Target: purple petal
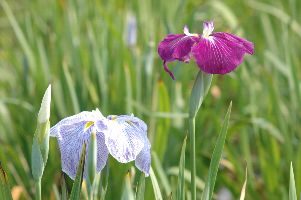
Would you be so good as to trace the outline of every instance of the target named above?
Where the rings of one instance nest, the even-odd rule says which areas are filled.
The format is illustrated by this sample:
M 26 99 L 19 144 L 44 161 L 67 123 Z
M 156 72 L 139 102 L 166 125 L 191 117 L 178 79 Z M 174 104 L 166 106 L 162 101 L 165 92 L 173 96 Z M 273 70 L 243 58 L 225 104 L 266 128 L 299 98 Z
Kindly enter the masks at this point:
M 78 122 L 80 123 L 69 125 L 64 125 L 60 126 L 59 131 L 60 137 L 58 137 L 59 149 L 60 147 L 61 155 L 62 169 L 70 178 L 74 179 L 76 175 L 77 166 L 78 166 L 80 158 L 83 143 L 88 141 L 89 139 L 90 134 L 91 134 L 89 129 L 89 133 L 84 131 L 85 122 Z
M 61 154 L 62 169 L 70 178 L 74 180 L 79 162 L 82 148 L 84 141 L 87 145 L 87 149 L 89 149 L 91 132 L 95 130 L 93 126 L 85 130 L 85 122 L 80 122 L 80 123 L 69 125 L 64 125 L 60 127 L 60 140 L 58 137 L 58 141 Z M 104 167 L 106 163 L 108 156 L 108 151 L 105 142 L 104 135 L 101 131 L 96 133 L 97 145 L 97 172 L 100 172 Z M 87 170 L 86 172 L 88 162 L 86 162 L 84 169 L 84 179 L 87 175 Z M 86 153 L 86 160 L 88 155 L 88 150 Z
M 124 116 L 108 116 L 109 121 L 108 126 L 108 130 L 107 134 L 105 133 L 106 140 L 106 144 L 110 154 L 121 163 L 126 163 L 135 160 L 137 156 L 141 151 L 144 146 L 144 138 L 146 134 L 145 127 L 140 125 L 142 121 L 136 117 L 123 115 Z
M 145 144 L 142 150 L 138 155 L 135 161 L 136 168 L 137 167 L 140 171 L 144 172 L 146 176 L 149 176 L 149 172 L 151 163 L 151 154 L 150 150 L 151 146 L 146 136 L 145 135 L 144 142 Z
M 246 54 L 247 53 L 252 55 L 253 53 L 254 55 L 254 44 L 251 42 L 243 38 L 241 38 L 235 35 L 229 33 L 217 32 L 215 33 L 213 33 L 212 36 L 216 38 L 220 38 L 222 40 L 226 40 L 228 41 L 236 44 L 238 48 L 240 48 L 244 50 Z
M 212 33 L 208 38 L 204 38 L 192 48 L 192 52 L 200 69 L 207 73 L 214 74 L 225 74 L 230 72 L 234 70 L 238 65 L 242 63 L 243 57 L 245 53 L 252 54 L 254 53 L 254 44 L 244 39 L 231 34 L 225 33 Z
M 90 112 L 85 111 L 62 120 L 50 129 L 50 134 L 55 137 L 57 137 L 61 154 L 61 159 L 62 169 L 70 178 L 75 179 L 77 169 L 79 162 L 83 143 L 86 142 L 87 146 L 87 149 L 89 149 L 91 135 L 92 131 L 96 131 L 97 147 L 97 172 L 100 172 L 104 167 L 106 163 L 108 155 L 108 151 L 105 142 L 104 131 L 106 131 L 105 120 L 108 120 L 102 116 L 98 110 Z M 86 170 L 87 168 L 87 161 L 84 170 L 84 177 L 88 176 Z M 87 159 L 88 150 L 86 153 L 86 157 Z M 98 125 L 97 127 L 94 125 Z
M 159 43 L 158 49 L 158 53 L 163 61 L 164 68 L 166 72 L 168 72 L 170 76 L 174 79 L 174 75 L 173 74 L 169 69 L 167 65 L 168 62 L 173 62 L 171 61 L 178 60 L 184 62 L 189 62 L 191 55 L 190 56 L 192 46 L 198 41 L 198 37 L 192 36 L 188 36 L 184 34 L 168 34 L 164 39 L 164 40 Z
M 105 167 L 108 157 L 109 152 L 108 151 L 107 147 L 105 143 L 105 137 L 103 132 L 98 132 L 96 133 L 97 145 L 97 165 L 96 169 L 98 173 L 99 172 Z
M 65 118 L 60 121 L 50 129 L 50 136 L 55 137 L 59 136 L 59 127 L 63 125 L 70 125 L 75 124 L 81 122 L 85 122 L 85 123 L 89 122 L 100 121 L 105 119 L 105 118 L 98 109 L 95 110 L 91 112 L 87 111 L 84 111 L 78 114 L 68 117 Z

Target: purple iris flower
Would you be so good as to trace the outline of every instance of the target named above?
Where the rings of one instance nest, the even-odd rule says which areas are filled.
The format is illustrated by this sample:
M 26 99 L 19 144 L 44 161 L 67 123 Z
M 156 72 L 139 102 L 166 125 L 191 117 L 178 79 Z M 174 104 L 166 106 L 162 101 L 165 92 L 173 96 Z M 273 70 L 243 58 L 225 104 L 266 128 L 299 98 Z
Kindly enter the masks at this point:
M 202 71 L 211 74 L 225 74 L 234 70 L 243 60 L 244 53 L 253 54 L 254 52 L 254 47 L 253 43 L 229 33 L 217 32 L 213 33 L 214 27 L 213 22 L 203 22 L 203 34 L 191 34 L 186 26 L 184 28 L 184 34 L 170 34 L 165 37 L 164 40 L 159 43 L 158 49 L 158 53 L 162 59 L 165 71 L 174 79 L 174 74 L 168 69 L 167 63 L 176 60 L 178 60 L 186 63 L 190 61 L 191 57 L 195 59 L 197 64 Z
M 88 150 L 90 143 L 90 137 L 92 132 L 96 132 L 97 148 L 97 164 L 96 169 L 98 173 L 103 169 L 107 161 L 109 153 L 118 161 L 122 163 L 127 163 L 135 160 L 136 167 L 148 176 L 149 174 L 151 160 L 150 151 L 151 146 L 147 136 L 147 127 L 145 123 L 137 117 L 124 115 L 120 116 L 112 115 L 105 118 L 97 108 L 96 110 L 91 112 L 85 111 L 75 115 L 65 118 L 59 122 L 50 129 L 50 136 L 57 137 L 61 154 L 62 169 L 70 178 L 75 179 L 77 167 L 79 163 L 83 143 L 86 142 Z M 84 170 L 84 177 L 87 177 L 87 161 Z M 87 150 L 86 157 L 87 158 L 88 151 Z

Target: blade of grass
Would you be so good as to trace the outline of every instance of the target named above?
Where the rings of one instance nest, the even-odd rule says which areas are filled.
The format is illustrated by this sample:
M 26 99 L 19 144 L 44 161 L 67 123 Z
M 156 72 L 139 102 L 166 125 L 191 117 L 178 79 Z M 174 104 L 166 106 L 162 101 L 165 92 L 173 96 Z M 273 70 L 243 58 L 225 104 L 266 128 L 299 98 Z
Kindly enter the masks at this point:
M 7 175 L 2 167 L 1 162 L 0 163 L 0 199 L 7 200 L 12 200 L 12 198 L 9 185 L 8 182 Z
M 202 195 L 202 200 L 211 200 L 215 184 L 216 178 L 223 149 L 227 133 L 228 125 L 231 111 L 232 103 L 232 101 L 230 104 L 223 123 L 221 131 L 218 138 L 213 152 L 212 157 L 210 164 L 208 178 L 205 185 L 205 188 Z
M 247 181 L 247 177 L 248 173 L 247 168 L 246 166 L 246 170 L 245 174 L 246 172 L 245 176 L 245 180 L 241 191 L 240 200 L 244 200 L 245 198 L 246 187 Z
M 61 181 L 61 200 L 67 200 L 68 198 L 68 193 L 66 184 L 65 180 L 65 176 L 62 172 Z
M 155 200 L 161 200 L 163 199 L 162 196 L 159 185 L 158 186 L 158 182 L 153 170 L 151 166 L 150 172 L 150 176 L 154 192 L 155 198 Z
M 297 200 L 296 190 L 295 183 L 293 168 L 292 162 L 291 161 L 290 168 L 290 177 L 289 192 L 289 200 Z
M 140 177 L 140 178 L 137 191 L 136 196 L 136 200 L 144 200 L 145 186 L 145 176 L 143 172 Z
M 16 19 L 11 9 L 8 4 L 5 0 L 1 0 L 0 3 L 3 8 L 14 31 L 16 35 L 16 36 L 20 43 L 22 48 L 28 59 L 31 66 L 34 70 L 36 65 L 33 52 L 25 36 Z
M 152 152 L 152 160 L 154 164 L 154 166 L 153 164 L 155 170 L 158 175 L 160 183 L 162 184 L 164 189 L 166 193 L 166 194 L 170 194 L 171 192 L 171 187 L 166 174 L 164 171 L 164 170 L 158 156 L 156 153 L 157 152 Z
M 169 175 L 176 176 L 177 178 L 180 169 L 179 168 L 178 166 L 176 166 L 169 168 L 167 171 L 167 172 Z M 205 185 L 204 181 L 197 176 L 196 179 L 196 187 L 197 189 L 202 191 L 203 189 L 204 191 Z M 191 172 L 189 170 L 185 169 L 184 170 L 184 178 L 186 182 L 191 183 Z M 188 194 L 188 191 L 187 192 Z
M 125 200 L 135 200 L 134 194 L 133 190 L 131 186 L 131 179 L 130 175 L 131 176 L 129 172 L 126 174 L 125 181 L 125 186 L 123 191 L 122 198 L 120 199 Z
M 84 167 L 85 163 L 86 148 L 86 144 L 85 142 L 82 148 L 81 157 L 80 161 L 78 165 L 76 177 L 74 182 L 73 185 L 70 197 L 70 200 L 79 200 L 81 195 L 81 189 L 83 178 Z
M 176 195 L 176 199 L 179 200 L 185 199 L 185 180 L 184 176 L 185 162 L 185 156 L 186 144 L 187 136 L 186 136 L 183 143 L 181 153 L 179 166 L 178 183 Z

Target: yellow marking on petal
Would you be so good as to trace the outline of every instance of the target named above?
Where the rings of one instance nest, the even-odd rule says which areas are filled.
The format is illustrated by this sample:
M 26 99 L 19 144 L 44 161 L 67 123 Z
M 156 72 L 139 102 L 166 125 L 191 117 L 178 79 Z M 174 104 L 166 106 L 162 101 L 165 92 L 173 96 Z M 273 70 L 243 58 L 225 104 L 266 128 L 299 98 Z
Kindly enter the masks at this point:
M 130 126 L 135 126 L 133 122 L 128 120 L 124 122 L 128 123 Z
M 92 121 L 90 121 L 86 123 L 84 128 L 84 132 L 85 131 L 93 125 L 94 125 L 94 122 Z
M 115 120 L 119 117 L 117 115 L 113 115 L 112 117 L 111 115 L 111 120 Z

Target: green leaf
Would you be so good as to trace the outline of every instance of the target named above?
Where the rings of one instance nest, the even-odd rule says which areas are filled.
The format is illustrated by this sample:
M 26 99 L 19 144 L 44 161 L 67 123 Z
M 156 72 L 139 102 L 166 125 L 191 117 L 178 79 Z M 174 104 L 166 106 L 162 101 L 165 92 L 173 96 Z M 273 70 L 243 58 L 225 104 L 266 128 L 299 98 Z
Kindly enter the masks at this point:
M 170 167 L 167 171 L 168 174 L 174 176 L 176 176 L 177 178 L 180 169 L 179 168 L 178 166 L 173 166 L 175 167 Z M 196 185 L 197 189 L 202 190 L 204 190 L 205 186 L 205 184 L 203 180 L 197 176 L 195 177 L 196 181 Z M 189 183 L 190 185 L 191 181 L 191 174 L 190 170 L 186 169 L 184 169 L 184 177 L 185 181 Z
M 125 200 L 135 200 L 134 194 L 133 190 L 131 186 L 131 180 L 130 173 L 128 172 L 125 178 L 125 186 L 123 191 L 122 198 L 120 199 Z
M 102 170 L 101 178 L 102 180 L 104 176 L 105 180 L 104 187 L 102 183 L 101 185 L 102 187 L 101 190 L 101 198 L 99 199 L 104 200 L 105 200 L 107 190 L 108 186 L 109 174 L 110 168 L 109 163 L 108 161 L 105 167 L 106 171 L 104 170 Z
M 161 200 L 163 199 L 161 194 L 160 187 L 159 187 L 157 179 L 152 168 L 150 170 L 150 176 L 154 192 L 155 198 L 155 200 Z
M 144 173 L 141 173 L 140 179 L 139 182 L 137 191 L 136 196 L 136 200 L 144 200 L 145 186 L 145 177 Z
M 163 168 L 160 160 L 157 154 L 155 153 L 157 152 L 152 152 L 152 160 L 155 171 L 157 173 L 159 180 L 163 187 L 166 193 L 166 194 L 170 194 L 171 192 L 171 187 L 166 174 Z
M 164 156 L 167 145 L 169 132 L 170 124 L 170 120 L 169 118 L 165 118 L 157 121 L 156 122 L 154 139 L 152 147 L 153 151 L 156 152 L 161 162 Z M 156 88 L 157 92 L 155 93 L 156 101 L 153 102 L 157 102 L 157 106 L 156 110 L 160 112 L 170 112 L 170 100 L 168 91 L 166 86 L 164 82 L 163 81 L 159 81 L 156 86 Z
M 97 145 L 96 136 L 96 132 L 92 132 L 91 136 L 90 137 L 90 144 L 88 149 L 87 164 L 87 169 L 88 173 L 87 180 L 86 179 L 89 195 L 91 195 L 91 192 L 92 186 L 94 183 L 94 178 L 95 178 L 97 174 L 96 170 L 97 160 Z
M 290 170 L 290 178 L 289 193 L 289 200 L 297 200 L 296 190 L 295 183 L 293 168 L 292 162 L 291 161 Z
M 187 136 L 186 136 L 183 143 L 181 153 L 179 166 L 178 183 L 176 195 L 176 199 L 178 200 L 182 200 L 185 199 L 185 178 L 184 174 L 185 166 L 185 156 L 186 144 Z
M 85 162 L 86 148 L 86 144 L 85 142 L 82 148 L 81 157 L 80 161 L 78 165 L 76 177 L 74 182 L 73 185 L 70 197 L 70 200 L 78 200 L 80 199 L 83 176 Z
M 36 137 L 34 137 L 33 140 L 32 148 L 31 161 L 32 173 L 34 180 L 38 181 L 39 180 L 43 177 L 42 176 L 44 168 L 44 164 L 42 155 L 40 149 L 40 145 L 39 145 Z
M 212 78 L 212 74 L 207 74 L 203 72 L 200 70 L 195 81 L 192 89 L 191 94 L 189 105 L 189 117 L 194 118 L 196 115 L 203 101 L 207 94 L 211 84 Z
M 68 198 L 68 193 L 66 184 L 65 180 L 65 176 L 66 175 L 62 174 L 61 181 L 61 200 L 67 200 Z
M 2 167 L 1 162 L 0 163 L 0 199 L 3 200 L 12 200 L 12 198 L 9 185 L 8 182 L 7 175 Z
M 213 152 L 212 157 L 210 164 L 208 178 L 205 185 L 205 188 L 202 195 L 202 200 L 211 200 L 212 198 L 214 188 L 217 174 L 221 157 L 222 155 L 223 147 L 225 142 L 228 126 L 231 110 L 232 105 L 232 101 L 230 104 L 223 123 L 221 131 L 218 138 Z
M 240 199 L 240 200 L 244 200 L 245 198 L 245 194 L 247 181 L 247 177 L 248 173 L 247 168 L 246 166 L 245 179 L 241 192 Z

